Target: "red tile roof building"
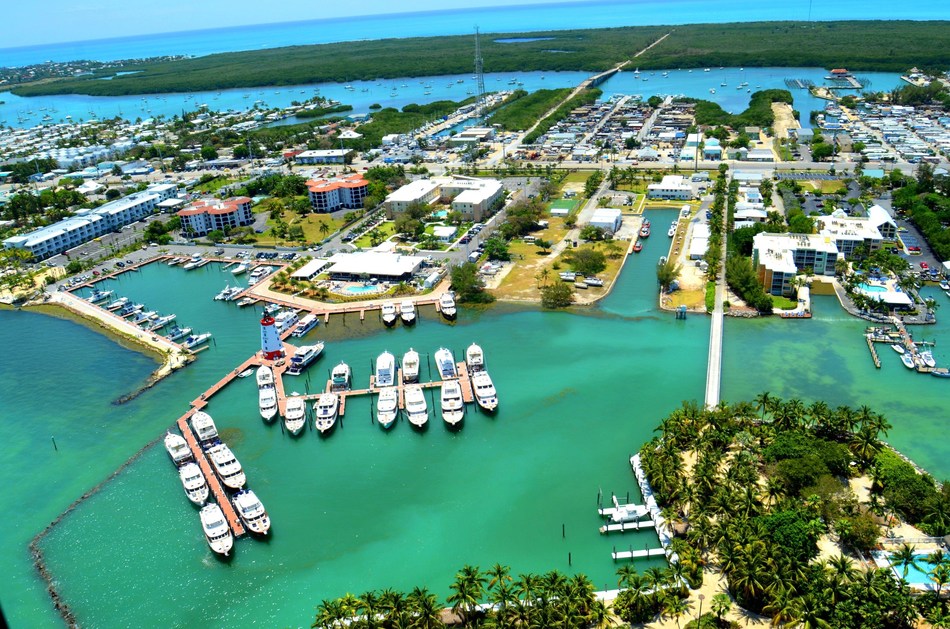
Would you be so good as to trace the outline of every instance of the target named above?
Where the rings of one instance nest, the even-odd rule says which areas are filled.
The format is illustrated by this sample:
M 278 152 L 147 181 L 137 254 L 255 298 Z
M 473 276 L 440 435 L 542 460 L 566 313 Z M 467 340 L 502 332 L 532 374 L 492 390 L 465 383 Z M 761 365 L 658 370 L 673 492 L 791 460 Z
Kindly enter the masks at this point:
M 198 200 L 177 213 L 182 222 L 182 230 L 198 236 L 202 236 L 213 230 L 225 231 L 234 227 L 251 225 L 254 220 L 251 210 L 252 199 L 245 197 L 233 197 L 222 201 L 212 200 Z
M 316 213 L 329 213 L 342 208 L 351 209 L 362 209 L 364 200 L 368 193 L 368 183 L 359 173 L 346 176 L 328 179 L 314 180 L 309 180 L 307 184 L 310 202 Z

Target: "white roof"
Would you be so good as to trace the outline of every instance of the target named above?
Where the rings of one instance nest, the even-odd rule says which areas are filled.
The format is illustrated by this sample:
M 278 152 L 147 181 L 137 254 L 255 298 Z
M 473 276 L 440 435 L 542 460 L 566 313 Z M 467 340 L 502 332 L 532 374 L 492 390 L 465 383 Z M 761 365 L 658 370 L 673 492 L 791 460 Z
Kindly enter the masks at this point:
M 816 219 L 822 226 L 819 233 L 840 240 L 881 240 L 882 236 L 876 226 L 871 222 L 870 218 L 840 218 L 832 216 L 821 216 Z
M 894 225 L 896 225 L 893 219 L 887 211 L 887 210 L 880 206 L 875 204 L 868 209 L 868 217 L 871 223 L 876 227 L 887 223 Z
M 308 278 L 312 277 L 329 264 L 329 261 L 321 259 L 315 259 L 308 262 L 290 276 L 293 278 Z
M 332 274 L 367 275 L 375 275 L 398 276 L 411 273 L 418 269 L 424 260 L 424 257 L 378 252 L 359 252 L 353 253 L 336 254 L 328 260 L 332 265 L 327 271 Z
M 457 232 L 457 228 L 453 226 L 434 226 L 433 229 L 433 235 L 439 238 L 447 238 L 453 236 Z
M 796 274 L 797 270 L 790 245 L 791 241 L 788 234 L 774 234 L 763 232 L 755 235 L 753 242 L 753 247 L 757 254 L 758 262 L 766 267 L 769 271 L 789 274 Z
M 386 200 L 389 202 L 406 202 L 410 203 L 419 200 L 437 188 L 438 184 L 431 180 L 421 179 L 409 183 L 401 187 L 389 195 Z
M 302 158 L 321 157 L 343 157 L 350 151 L 339 149 L 327 149 L 323 150 L 311 150 L 305 151 L 297 155 L 298 159 Z

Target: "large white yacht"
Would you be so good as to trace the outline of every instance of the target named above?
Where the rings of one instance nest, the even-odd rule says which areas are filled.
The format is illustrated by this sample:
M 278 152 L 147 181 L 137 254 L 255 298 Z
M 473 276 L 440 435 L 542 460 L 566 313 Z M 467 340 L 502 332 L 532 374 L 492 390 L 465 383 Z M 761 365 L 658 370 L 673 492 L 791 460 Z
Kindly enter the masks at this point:
M 315 427 L 320 433 L 324 433 L 332 429 L 336 422 L 339 406 L 339 398 L 337 394 L 333 393 L 323 393 L 314 404 L 315 418 Z
M 464 406 L 461 386 L 458 380 L 446 380 L 442 382 L 441 391 L 441 407 L 443 420 L 452 427 L 457 426 L 462 420 L 464 416 Z
M 421 428 L 427 423 L 428 417 L 427 403 L 422 388 L 417 385 L 410 385 L 405 387 L 404 391 L 405 403 L 405 409 L 410 423 L 417 428 Z
M 320 341 L 312 345 L 306 345 L 298 347 L 296 352 L 290 361 L 290 365 L 286 371 L 287 375 L 300 375 L 309 364 L 316 360 L 321 354 L 324 349 L 325 345 L 324 341 Z
M 395 304 L 387 302 L 382 305 L 381 316 L 384 323 L 388 326 L 393 325 L 395 322 L 398 314 Z
M 272 369 L 268 366 L 262 365 L 257 369 L 256 378 L 257 384 L 259 388 L 267 386 L 274 386 L 274 377 Z
M 398 392 L 396 387 L 389 386 L 380 390 L 377 402 L 377 420 L 383 428 L 390 428 L 393 424 L 397 416 L 398 410 Z
M 385 351 L 376 359 L 375 380 L 375 385 L 377 388 L 384 387 L 389 387 L 393 385 L 395 381 L 395 358 L 392 353 Z
M 331 386 L 333 390 L 346 390 L 350 388 L 351 371 L 349 366 L 344 361 L 335 366 L 331 373 Z
M 197 411 L 192 416 L 190 421 L 193 429 L 198 440 L 202 442 L 212 440 L 218 437 L 218 432 L 212 418 L 208 413 L 201 411 Z
M 494 411 L 498 405 L 498 401 L 496 391 L 492 381 L 487 372 L 483 370 L 475 374 L 472 378 L 472 384 L 474 391 L 476 401 L 480 407 L 487 411 Z
M 405 300 L 400 305 L 400 316 L 402 319 L 404 324 L 409 325 L 413 324 L 416 319 L 416 312 L 414 303 L 410 300 Z
M 189 462 L 179 468 L 180 479 L 183 485 L 186 494 L 190 501 L 197 505 L 202 505 L 206 502 L 209 495 L 209 488 L 205 478 L 199 466 L 193 462 Z
M 216 553 L 226 556 L 228 555 L 233 546 L 233 537 L 230 528 L 224 515 L 219 505 L 215 503 L 210 503 L 201 509 L 200 514 L 200 518 L 204 534 L 211 549 Z
M 246 477 L 240 463 L 226 444 L 220 443 L 209 448 L 206 452 L 222 482 L 227 487 L 233 489 L 239 489 L 243 487 L 246 482 Z
M 311 313 L 304 316 L 294 330 L 292 336 L 297 338 L 302 337 L 319 324 L 319 319 L 316 314 Z
M 470 372 L 475 372 L 483 370 L 485 367 L 484 354 L 482 348 L 473 342 L 466 350 L 466 363 Z
M 435 352 L 435 360 L 441 379 L 446 380 L 458 378 L 458 373 L 453 354 L 449 349 L 443 347 Z
M 169 431 L 164 438 L 164 445 L 168 453 L 172 460 L 176 465 L 180 465 L 192 458 L 192 453 L 186 441 L 181 435 Z
M 402 377 L 404 382 L 409 383 L 415 382 L 419 379 L 420 358 L 418 352 L 411 348 L 403 357 L 402 362 Z
M 278 404 L 275 386 L 264 386 L 259 391 L 259 408 L 262 418 L 266 421 L 270 421 L 275 418 L 278 410 Z
M 292 393 L 287 399 L 285 417 L 285 426 L 290 433 L 296 435 L 302 430 L 306 422 L 306 405 L 305 400 L 296 393 Z
M 278 335 L 282 335 L 298 323 L 299 319 L 297 313 L 291 310 L 281 310 L 275 317 L 275 325 Z
M 253 491 L 249 489 L 245 489 L 236 493 L 232 498 L 232 502 L 241 520 L 247 529 L 254 533 L 264 535 L 268 533 L 271 523 L 268 515 L 261 502 Z
M 453 294 L 450 292 L 445 292 L 440 297 L 439 303 L 442 315 L 448 319 L 454 319 L 457 313 L 456 303 Z

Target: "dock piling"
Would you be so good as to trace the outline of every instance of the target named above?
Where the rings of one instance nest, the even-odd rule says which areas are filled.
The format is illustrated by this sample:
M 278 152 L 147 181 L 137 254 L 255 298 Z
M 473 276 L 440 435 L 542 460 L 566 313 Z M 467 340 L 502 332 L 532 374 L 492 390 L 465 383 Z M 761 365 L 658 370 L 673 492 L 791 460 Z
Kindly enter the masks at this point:
M 563 540 L 566 536 L 565 531 L 565 525 L 566 524 L 562 523 L 562 538 Z
M 53 436 L 51 436 L 52 444 L 54 448 L 54 450 L 58 452 L 58 448 L 56 443 L 55 441 L 55 437 Z

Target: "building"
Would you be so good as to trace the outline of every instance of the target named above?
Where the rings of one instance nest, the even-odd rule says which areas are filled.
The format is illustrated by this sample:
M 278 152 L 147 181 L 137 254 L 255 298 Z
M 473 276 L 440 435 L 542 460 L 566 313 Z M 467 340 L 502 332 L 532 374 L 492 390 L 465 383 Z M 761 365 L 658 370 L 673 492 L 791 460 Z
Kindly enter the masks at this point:
M 354 174 L 349 176 L 317 180 L 309 180 L 307 184 L 311 206 L 319 213 L 329 213 L 342 208 L 349 209 L 362 209 L 365 199 L 368 194 L 368 181 L 358 174 Z
M 443 242 L 450 242 L 454 239 L 457 232 L 457 227 L 453 226 L 435 226 L 433 229 L 433 236 Z
M 354 281 L 361 280 L 367 277 L 395 283 L 409 280 L 421 267 L 425 259 L 418 256 L 409 256 L 391 253 L 374 252 L 338 253 L 329 259 L 331 265 L 326 271 L 334 281 Z
M 301 152 L 295 156 L 296 162 L 300 164 L 341 164 L 345 163 L 346 157 L 351 151 L 340 149 L 327 149 L 325 150 L 309 150 Z
M 309 281 L 318 275 L 329 264 L 329 260 L 317 259 L 312 259 L 296 271 L 292 273 L 291 278 L 300 280 Z
M 620 228 L 622 224 L 622 214 L 621 210 L 612 208 L 598 208 L 594 213 L 589 223 L 591 226 L 599 228 L 608 233 L 615 234 Z
M 693 194 L 692 187 L 688 184 L 683 176 L 675 175 L 668 175 L 663 177 L 661 183 L 655 183 L 648 185 L 648 192 L 647 197 L 651 199 L 682 200 L 688 200 L 692 198 Z
M 865 246 L 867 254 L 881 248 L 883 238 L 881 234 L 868 218 L 853 218 L 833 216 L 820 216 L 815 219 L 820 234 L 833 239 L 840 254 L 846 258 L 851 258 L 858 247 Z
M 747 152 L 744 160 L 758 162 L 775 162 L 775 155 L 771 149 L 752 149 Z
M 404 211 L 410 206 L 415 204 L 428 205 L 436 201 L 450 203 L 452 210 L 461 213 L 466 220 L 479 221 L 490 213 L 503 194 L 502 183 L 496 180 L 465 177 L 441 177 L 414 181 L 393 192 L 387 197 L 386 202 L 390 218 Z
M 450 137 L 448 141 L 450 145 L 473 145 L 485 141 L 491 140 L 494 136 L 494 129 L 490 127 L 470 127 L 461 131 Z
M 897 225 L 886 209 L 878 205 L 874 205 L 867 210 L 869 223 L 878 230 L 882 238 L 886 240 L 894 240 L 897 235 Z
M 689 249 L 689 259 L 694 260 L 698 260 L 703 259 L 708 249 L 710 234 L 708 223 L 697 223 L 692 226 Z
M 193 203 L 188 207 L 177 212 L 182 222 L 182 230 L 201 237 L 214 230 L 226 231 L 235 227 L 252 225 L 254 219 L 251 210 L 252 199 L 246 197 L 233 197 L 223 201 L 209 200 L 200 200 Z
M 401 187 L 387 196 L 386 201 L 389 216 L 392 217 L 396 214 L 404 212 L 410 206 L 415 204 L 428 205 L 440 197 L 440 186 L 432 179 L 420 179 L 409 183 Z
M 753 240 L 753 262 L 759 279 L 767 292 L 776 295 L 791 295 L 793 290 L 792 280 L 799 271 L 809 271 L 813 274 L 831 276 L 835 274 L 835 266 L 839 253 L 834 241 L 831 237 L 823 235 L 781 234 L 763 232 L 756 235 Z

